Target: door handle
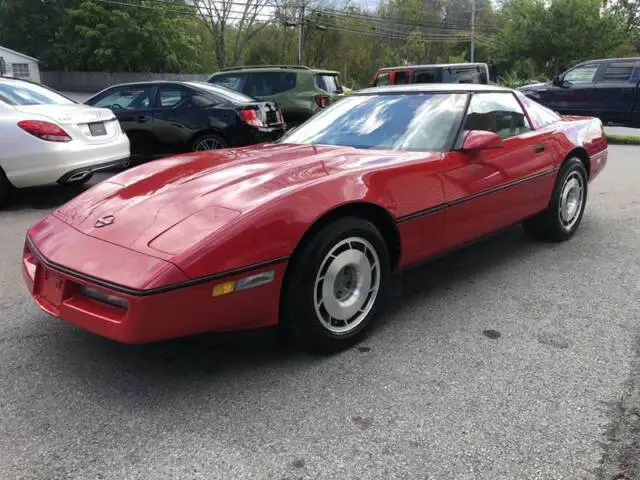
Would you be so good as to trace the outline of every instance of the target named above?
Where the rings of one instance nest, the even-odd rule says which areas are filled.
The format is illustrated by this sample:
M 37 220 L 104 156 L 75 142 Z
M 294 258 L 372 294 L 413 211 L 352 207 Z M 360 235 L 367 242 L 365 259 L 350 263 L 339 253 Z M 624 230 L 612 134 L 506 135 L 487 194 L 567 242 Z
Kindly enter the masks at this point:
M 533 150 L 536 153 L 541 153 L 545 151 L 545 148 L 543 144 L 537 144 L 532 146 Z

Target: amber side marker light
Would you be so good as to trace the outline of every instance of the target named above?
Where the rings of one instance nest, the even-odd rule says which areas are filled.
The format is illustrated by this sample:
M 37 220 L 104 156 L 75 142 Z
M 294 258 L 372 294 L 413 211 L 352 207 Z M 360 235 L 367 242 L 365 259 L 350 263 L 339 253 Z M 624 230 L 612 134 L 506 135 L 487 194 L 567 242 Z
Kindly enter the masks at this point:
M 234 292 L 256 287 L 269 283 L 275 278 L 275 271 L 267 271 L 239 279 L 235 281 L 228 281 L 215 285 L 212 290 L 212 297 L 216 297 L 226 295 Z

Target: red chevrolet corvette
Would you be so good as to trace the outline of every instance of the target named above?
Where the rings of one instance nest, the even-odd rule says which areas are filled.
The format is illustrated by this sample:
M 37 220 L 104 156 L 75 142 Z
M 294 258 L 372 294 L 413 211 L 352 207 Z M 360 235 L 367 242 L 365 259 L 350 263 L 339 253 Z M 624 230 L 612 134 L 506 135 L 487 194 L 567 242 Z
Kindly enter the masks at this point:
M 365 89 L 339 101 L 273 144 L 175 156 L 131 169 L 99 184 L 52 213 L 28 231 L 23 258 L 23 275 L 36 302 L 43 310 L 83 329 L 123 342 L 140 343 L 213 331 L 229 331 L 280 324 L 297 342 L 311 349 L 337 349 L 353 343 L 369 326 L 389 286 L 390 275 L 444 251 L 518 222 L 537 239 L 567 241 L 577 230 L 585 208 L 588 186 L 607 162 L 607 145 L 601 122 L 595 118 L 561 117 L 513 90 L 483 85 L 415 85 Z

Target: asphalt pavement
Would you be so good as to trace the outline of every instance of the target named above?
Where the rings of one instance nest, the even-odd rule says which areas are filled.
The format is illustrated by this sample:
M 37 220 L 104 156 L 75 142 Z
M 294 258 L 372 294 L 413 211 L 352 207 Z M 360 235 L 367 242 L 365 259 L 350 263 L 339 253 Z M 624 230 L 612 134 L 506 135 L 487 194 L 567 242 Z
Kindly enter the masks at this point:
M 633 419 L 638 376 L 640 265 L 640 151 L 637 147 L 611 146 L 609 165 L 590 189 L 587 210 L 577 237 L 564 244 L 537 243 L 517 227 L 407 273 L 403 279 L 404 293 L 387 307 L 370 336 L 361 344 L 340 354 L 324 357 L 303 354 L 275 343 L 268 334 L 200 337 L 145 346 L 123 346 L 75 329 L 41 312 L 30 299 L 20 277 L 20 259 L 25 230 L 76 191 L 65 189 L 37 189 L 20 192 L 0 214 L 0 478 L 7 479 L 382 479 L 555 479 L 612 479 L 634 455 L 627 419 Z

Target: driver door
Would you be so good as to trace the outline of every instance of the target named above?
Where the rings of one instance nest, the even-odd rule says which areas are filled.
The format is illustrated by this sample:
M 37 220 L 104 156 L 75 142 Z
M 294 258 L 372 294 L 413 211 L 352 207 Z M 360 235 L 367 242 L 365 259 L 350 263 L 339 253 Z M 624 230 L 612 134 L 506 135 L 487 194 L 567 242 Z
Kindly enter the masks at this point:
M 541 103 L 558 112 L 564 115 L 592 115 L 597 114 L 598 107 L 595 94 L 596 80 L 601 65 L 597 63 L 590 63 L 573 68 L 564 74 L 560 81 L 559 85 L 550 85 L 549 90 L 541 96 Z
M 533 130 L 521 105 L 511 91 L 490 93 L 475 93 L 471 99 L 457 144 L 457 151 L 448 154 L 443 165 L 443 183 L 447 207 L 446 224 L 446 243 L 449 248 L 467 242 L 512 224 L 543 209 L 550 195 L 554 180 L 553 155 L 548 132 L 544 130 Z M 473 130 L 490 131 L 498 134 L 503 140 L 502 147 L 476 151 L 463 151 L 462 146 L 466 134 Z

